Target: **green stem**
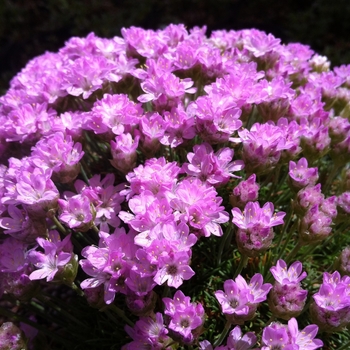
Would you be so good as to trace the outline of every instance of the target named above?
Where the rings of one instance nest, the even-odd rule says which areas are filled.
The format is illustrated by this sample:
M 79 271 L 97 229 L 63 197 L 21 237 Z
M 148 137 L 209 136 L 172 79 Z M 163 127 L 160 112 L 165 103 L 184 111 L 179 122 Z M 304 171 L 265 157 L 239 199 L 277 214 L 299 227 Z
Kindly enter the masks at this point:
M 100 230 L 94 225 L 93 224 L 92 229 L 96 234 L 99 234 Z
M 83 290 L 76 285 L 75 282 L 72 282 L 70 285 L 70 286 L 79 296 L 84 297 L 85 294 L 84 294 Z
M 112 311 L 106 310 L 104 312 L 109 319 L 112 320 L 117 326 L 120 323 L 116 317 L 114 316 L 115 315 L 110 312 Z
M 241 255 L 241 258 L 238 266 L 234 274 L 233 278 L 236 278 L 246 266 L 248 261 L 248 256 L 244 255 Z
M 310 299 L 304 307 L 302 311 L 299 316 L 305 313 L 309 308 L 313 301 L 313 299 Z
M 57 218 L 54 214 L 51 219 L 52 219 L 57 228 L 59 232 L 65 235 L 68 235 L 68 232 L 67 231 Z
M 72 235 L 71 237 L 71 241 L 72 241 L 73 245 L 77 250 L 78 248 L 79 253 L 81 252 L 83 248 L 84 248 L 76 238 L 76 237 Z
M 341 233 L 341 237 L 339 246 L 343 247 L 346 242 L 347 242 L 348 238 L 346 234 L 342 234 L 343 233 L 343 231 L 347 229 L 349 225 L 348 226 L 348 222 L 345 222 L 341 224 L 340 223 L 339 228 L 337 228 L 332 236 L 333 238 L 335 237 L 339 238 L 338 237 Z
M 270 183 L 273 176 L 273 172 L 271 171 L 266 177 L 264 181 L 262 182 L 260 186 L 261 188 L 268 185 Z M 271 188 L 273 186 L 272 182 L 271 184 Z M 259 182 L 260 184 L 260 181 Z
M 283 194 L 277 198 L 274 202 L 276 208 L 280 203 L 284 203 L 286 199 L 288 199 L 289 196 L 290 198 L 290 193 L 289 191 L 285 191 L 285 194 Z
M 266 326 L 270 325 L 272 322 L 276 320 L 276 316 L 272 315 L 268 321 L 267 320 Z
M 246 129 L 250 129 L 253 124 L 257 121 L 257 116 L 258 118 L 259 114 L 255 105 L 254 105 L 252 110 L 246 122 L 246 126 L 245 127 Z
M 285 262 L 288 264 L 297 253 L 303 245 L 300 240 L 299 240 L 295 247 L 293 249 L 288 255 L 285 259 Z
M 97 243 L 88 236 L 90 235 L 84 234 L 81 232 L 75 231 L 74 234 L 78 239 L 82 239 L 84 240 L 86 244 L 90 245 L 94 245 Z
M 224 329 L 217 340 L 214 343 L 214 347 L 219 346 L 220 346 L 223 341 L 227 335 L 231 327 L 231 322 L 227 321 L 225 325 Z
M 66 321 L 58 318 L 59 317 L 52 317 L 45 309 L 42 305 L 38 303 L 33 300 L 30 301 L 30 302 L 23 304 L 26 310 L 27 311 L 28 311 L 32 314 L 37 315 L 41 317 L 50 323 L 54 323 L 62 327 L 66 327 L 67 325 Z
M 129 325 L 129 326 L 134 327 L 134 323 L 125 315 L 124 311 L 117 307 L 116 305 L 112 304 L 107 307 L 110 309 L 115 313 Z
M 332 170 L 327 178 L 323 189 L 323 193 L 327 193 L 333 181 L 337 174 L 340 167 L 338 164 L 338 166 L 334 164 L 333 165 Z
M 41 294 L 45 297 L 50 299 L 57 305 L 61 306 L 61 308 L 66 308 L 67 304 L 65 300 L 62 299 L 57 296 L 51 295 L 51 294 L 49 295 L 45 293 L 41 292 Z M 70 303 L 69 306 L 70 310 L 74 310 L 75 313 L 80 313 L 81 311 L 80 306 L 79 308 L 79 303 Z
M 82 176 L 87 185 L 89 185 L 89 179 L 87 175 L 87 171 L 84 169 L 88 169 L 86 162 L 82 159 L 79 161 L 81 162 L 81 166 L 80 168 Z
M 65 348 L 70 348 L 74 347 L 75 344 L 66 339 L 63 339 L 62 337 L 51 331 L 47 328 L 25 317 L 12 312 L 0 306 L 0 314 L 10 319 L 15 322 L 22 322 L 27 324 L 40 331 L 46 335 L 50 338 L 62 343 L 67 347 Z
M 322 251 L 330 242 L 342 232 L 342 228 L 344 227 L 339 228 L 341 229 L 335 231 L 332 235 L 329 236 L 321 242 L 317 242 L 312 246 L 304 253 L 300 256 L 300 260 L 303 261 L 304 257 L 307 256 L 311 255 L 316 249 L 320 249 Z M 343 244 L 339 244 L 338 246 L 343 248 Z M 318 243 L 323 243 L 321 244 L 316 244 Z M 332 265 L 329 268 L 329 270 L 332 266 Z M 345 224 L 344 229 L 346 225 L 347 224 Z
M 349 349 L 350 345 L 350 339 L 348 342 L 343 345 L 339 348 L 336 350 L 344 350 Z
M 296 220 L 293 225 L 288 234 L 285 242 L 276 259 L 275 263 L 279 260 L 285 251 L 288 244 L 291 238 L 298 223 L 298 220 Z
M 217 256 L 217 266 L 220 266 L 221 262 L 222 254 L 227 242 L 230 243 L 233 232 L 233 225 L 231 224 L 230 223 L 221 239 L 221 240 L 218 253 Z
M 290 209 L 287 214 L 287 217 L 278 241 L 277 244 L 277 252 L 280 253 L 280 246 L 282 242 L 283 238 L 284 235 L 288 227 L 293 216 L 294 212 L 293 206 L 291 204 Z M 278 258 L 277 259 L 278 261 Z
M 276 187 L 273 186 L 273 183 L 272 184 L 270 188 L 268 193 L 267 193 L 265 201 L 267 202 L 271 196 L 273 194 L 271 193 L 277 192 L 280 186 L 280 181 Z M 280 165 L 278 166 L 277 166 L 275 179 L 277 180 L 273 182 L 275 182 L 277 182 L 279 178 L 280 172 L 282 166 Z
M 162 298 L 166 297 L 170 297 L 170 289 L 168 285 L 166 283 L 163 288 Z
M 46 305 L 50 307 L 62 315 L 67 319 L 68 319 L 77 324 L 85 328 L 88 328 L 88 326 L 75 317 L 69 312 L 65 310 L 51 301 L 50 299 L 39 294 L 34 297 L 38 300 L 44 305 Z
M 313 253 L 315 249 L 319 247 L 317 244 L 313 244 L 315 245 L 310 246 L 310 248 L 300 256 L 299 255 L 299 260 L 303 261 L 303 260 L 305 256 L 309 256 L 313 254 L 311 253 Z M 327 243 L 329 241 L 328 239 Z

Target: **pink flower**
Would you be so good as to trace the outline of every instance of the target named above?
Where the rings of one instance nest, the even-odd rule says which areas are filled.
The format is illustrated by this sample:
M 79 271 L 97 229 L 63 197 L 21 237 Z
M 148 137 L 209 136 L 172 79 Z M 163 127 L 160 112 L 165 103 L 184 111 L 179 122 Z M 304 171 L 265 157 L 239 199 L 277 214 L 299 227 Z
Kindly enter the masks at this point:
M 219 290 L 215 292 L 215 296 L 220 304 L 224 314 L 229 315 L 228 320 L 236 324 L 242 324 L 247 320 L 249 320 L 254 317 L 255 312 L 259 303 L 266 300 L 266 297 L 269 291 L 272 287 L 270 283 L 263 284 L 263 277 L 259 274 L 255 274 L 248 285 L 244 278 L 239 274 L 235 280 L 236 281 L 230 280 L 225 281 L 224 286 L 224 291 Z
M 80 195 L 76 195 L 71 197 L 66 201 L 61 199 L 57 200 L 60 207 L 61 214 L 60 212 L 59 218 L 62 222 L 66 223 L 70 228 L 82 231 L 86 231 L 91 228 L 94 218 L 96 214 L 90 201 L 86 196 Z
M 280 159 L 282 150 L 286 149 L 286 137 L 284 131 L 278 126 L 276 126 L 271 122 L 264 124 L 255 123 L 250 130 L 245 129 L 238 132 L 243 144 L 243 151 L 242 155 L 244 163 L 249 174 L 254 173 L 262 173 L 271 171 L 273 169 Z
M 233 208 L 232 213 L 233 217 L 232 222 L 239 228 L 236 237 L 239 250 L 250 256 L 255 256 L 266 250 L 271 244 L 274 236 L 272 227 L 278 225 L 283 224 L 283 218 L 286 214 L 283 212 L 274 213 L 274 205 L 270 202 L 266 203 L 261 209 L 258 202 L 247 202 L 243 214 L 239 208 Z
M 128 334 L 133 340 L 133 341 L 124 346 L 122 350 L 132 350 L 141 349 L 147 347 L 154 349 L 161 349 L 173 340 L 167 336 L 168 332 L 164 324 L 163 317 L 161 313 L 156 313 L 154 318 L 150 317 L 142 317 L 138 320 L 133 328 L 132 328 L 126 324 L 125 329 Z
M 191 278 L 195 274 L 188 264 L 189 264 L 189 254 L 186 252 L 176 252 L 166 256 L 160 257 L 159 262 L 160 267 L 155 276 L 154 277 L 154 281 L 159 285 L 161 285 L 167 281 L 168 286 L 171 286 L 177 288 L 183 283 L 183 280 L 187 280 Z
M 234 207 L 236 206 L 241 208 L 245 206 L 247 202 L 252 202 L 257 200 L 258 198 L 258 192 L 260 188 L 259 184 L 256 181 L 256 176 L 257 175 L 253 174 L 247 179 L 248 180 L 242 181 L 233 189 L 233 192 L 231 196 L 230 194 L 230 204 Z
M 231 177 L 239 177 L 231 173 L 234 171 L 241 171 L 244 167 L 244 163 L 240 160 L 232 161 L 234 151 L 229 148 L 225 148 L 219 149 L 215 154 L 212 148 L 207 142 L 203 144 L 194 146 L 194 153 L 188 153 L 187 157 L 190 163 L 184 163 L 183 169 L 188 174 L 210 184 L 219 186 L 228 182 Z
M 60 241 L 58 233 L 55 231 L 51 231 L 50 236 L 50 240 L 42 238 L 37 238 L 38 244 L 44 249 L 44 253 L 36 251 L 31 251 L 29 254 L 29 259 L 37 269 L 30 274 L 29 279 L 34 280 L 46 278 L 47 281 L 52 281 L 60 271 L 62 272 L 72 258 L 77 260 L 77 256 L 74 257 L 73 250 L 73 246 L 70 241 L 70 235 L 66 236 L 63 241 Z M 74 281 L 74 280 L 77 269 L 71 272 L 74 275 L 69 277 Z M 68 277 L 66 281 L 69 281 Z
M 307 159 L 303 157 L 296 163 L 290 160 L 289 167 L 289 174 L 293 188 L 298 190 L 307 186 L 314 186 L 318 179 L 318 168 L 308 168 L 308 164 Z
M 174 295 L 173 299 L 167 298 L 163 298 L 163 301 L 166 307 L 164 313 L 170 317 L 169 328 L 175 332 L 179 334 L 185 343 L 192 343 L 197 336 L 198 338 L 198 334 L 192 332 L 203 324 L 204 320 L 204 314 L 205 314 L 203 306 L 199 303 L 191 303 L 190 297 L 185 296 L 179 289 Z
M 259 57 L 264 55 L 269 52 L 277 48 L 280 44 L 280 39 L 276 39 L 272 34 L 266 34 L 265 32 L 254 29 L 248 30 L 244 32 L 243 44 L 245 48 L 251 52 L 255 57 Z
M 307 274 L 306 271 L 302 272 L 302 263 L 298 261 L 294 262 L 287 270 L 287 265 L 282 259 L 278 260 L 276 266 L 271 267 L 270 270 L 276 281 L 282 284 L 294 283 L 298 283 L 305 278 L 306 278 Z
M 111 152 L 113 159 L 110 161 L 113 166 L 124 174 L 126 174 L 134 168 L 136 164 L 137 156 L 136 152 L 139 142 L 139 136 L 132 137 L 128 132 L 127 134 L 121 134 L 115 137 L 116 142 L 112 141 L 110 142 L 111 148 Z

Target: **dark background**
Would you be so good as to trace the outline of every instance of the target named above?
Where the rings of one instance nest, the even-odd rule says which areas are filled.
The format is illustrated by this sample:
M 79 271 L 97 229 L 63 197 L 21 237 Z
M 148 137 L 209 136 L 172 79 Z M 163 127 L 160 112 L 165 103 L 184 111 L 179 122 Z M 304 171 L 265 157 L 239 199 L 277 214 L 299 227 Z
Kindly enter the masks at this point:
M 269 32 L 282 39 L 283 43 L 298 42 L 310 45 L 317 53 L 328 56 L 334 66 L 350 62 L 350 0 L 277 0 L 273 1 L 261 0 L 93 0 L 0 0 L 0 95 L 5 93 L 10 80 L 30 59 L 47 51 L 56 51 L 72 36 L 84 36 L 93 31 L 96 35 L 109 38 L 120 34 L 120 28 L 134 25 L 149 29 L 160 29 L 170 23 L 184 23 L 189 29 L 196 25 L 207 25 L 207 36 L 214 29 L 234 29 L 255 28 Z

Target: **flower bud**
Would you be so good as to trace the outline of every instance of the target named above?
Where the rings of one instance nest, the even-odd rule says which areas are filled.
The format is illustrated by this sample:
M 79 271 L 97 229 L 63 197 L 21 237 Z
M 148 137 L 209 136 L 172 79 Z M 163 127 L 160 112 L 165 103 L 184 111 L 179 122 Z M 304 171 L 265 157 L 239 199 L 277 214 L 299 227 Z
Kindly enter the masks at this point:
M 274 316 L 287 320 L 291 319 L 293 317 L 297 317 L 302 311 L 304 307 L 306 300 L 308 292 L 300 287 L 299 283 L 281 284 L 276 282 L 273 287 L 269 294 L 268 303 L 271 311 Z
M 4 322 L 0 328 L 0 350 L 27 350 L 27 342 L 21 330 L 15 325 L 11 322 Z
M 79 264 L 78 263 L 78 257 L 75 253 L 72 257 L 68 263 L 64 265 L 63 269 L 56 273 L 55 277 L 53 281 L 54 282 L 61 282 L 69 286 L 71 286 L 75 279 L 77 274 Z
M 347 246 L 347 247 L 343 249 L 341 253 L 336 262 L 336 266 L 337 270 L 339 270 L 342 275 L 346 275 L 350 276 L 350 246 Z
M 128 295 L 126 297 L 126 303 L 131 312 L 135 315 L 141 317 L 145 317 L 150 316 L 153 312 L 157 299 L 157 294 L 153 291 L 152 291 L 146 295 L 142 296 L 137 296 L 136 294 Z

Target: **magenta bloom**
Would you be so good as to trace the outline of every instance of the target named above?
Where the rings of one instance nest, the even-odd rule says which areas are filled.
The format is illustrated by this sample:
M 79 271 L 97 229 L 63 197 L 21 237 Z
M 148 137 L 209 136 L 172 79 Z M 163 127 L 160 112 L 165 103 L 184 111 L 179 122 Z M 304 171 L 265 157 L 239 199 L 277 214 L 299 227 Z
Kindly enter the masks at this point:
M 46 212 L 50 209 L 57 207 L 57 201 L 59 197 L 59 193 L 54 183 L 50 178 L 52 173 L 51 169 L 44 169 L 28 166 L 22 158 L 22 164 L 16 164 L 14 168 L 10 170 L 14 173 L 16 179 L 6 179 L 5 185 L 8 192 L 5 193 L 1 200 L 3 203 L 16 205 L 21 204 L 24 206 L 27 212 L 37 217 L 46 216 Z
M 306 158 L 302 158 L 296 163 L 290 160 L 289 167 L 289 175 L 291 179 L 291 183 L 294 190 L 299 190 L 307 186 L 314 186 L 318 179 L 318 168 L 308 168 L 308 163 Z
M 82 231 L 86 231 L 91 228 L 96 213 L 88 197 L 81 195 L 75 195 L 70 198 L 66 201 L 61 199 L 57 200 L 60 207 L 61 213 L 59 216 L 59 219 L 70 227 L 70 228 Z
M 228 182 L 231 177 L 238 177 L 231 172 L 243 170 L 245 164 L 240 160 L 232 161 L 234 151 L 229 148 L 223 148 L 215 153 L 212 148 L 207 142 L 203 144 L 194 146 L 194 153 L 191 152 L 186 155 L 190 163 L 184 163 L 183 170 L 188 174 L 212 185 L 220 186 Z
M 263 350 L 281 349 L 288 350 L 295 350 L 294 346 L 290 342 L 287 328 L 283 325 L 276 323 L 272 323 L 272 324 L 264 328 L 262 338 L 263 347 L 260 349 Z
M 257 337 L 253 332 L 249 332 L 243 335 L 239 326 L 236 326 L 230 333 L 227 339 L 227 346 L 222 346 L 213 348 L 216 350 L 248 350 L 253 348 L 257 341 Z M 199 343 L 200 347 L 200 350 L 213 350 L 212 345 L 207 341 L 203 341 Z
M 295 318 L 293 318 L 288 321 L 288 325 L 284 325 L 280 323 L 275 322 L 268 326 L 264 328 L 263 332 L 262 341 L 263 345 L 261 350 L 282 349 L 287 350 L 314 350 L 319 348 L 323 346 L 323 342 L 319 339 L 315 339 L 319 328 L 315 325 L 310 325 L 306 326 L 303 330 L 299 331 L 297 322 Z
M 28 251 L 27 245 L 19 240 L 15 239 L 11 237 L 7 237 L 1 242 L 0 247 L 0 272 L 15 272 L 27 269 L 28 265 L 28 256 L 27 249 Z
M 154 277 L 154 280 L 158 285 L 162 285 L 166 280 L 169 287 L 170 286 L 177 288 L 183 283 L 183 280 L 187 280 L 191 278 L 195 274 L 193 270 L 189 267 L 189 254 L 186 252 L 177 252 L 174 254 L 170 254 L 166 256 L 160 258 L 160 268 Z
M 141 133 L 140 136 L 140 141 L 141 146 L 140 148 L 143 154 L 148 158 L 152 157 L 158 152 L 161 145 L 160 140 L 163 137 L 167 123 L 163 120 L 162 116 L 157 113 L 151 113 L 146 113 L 142 118 L 140 122 Z
M 87 99 L 93 92 L 101 88 L 105 77 L 109 69 L 107 61 L 101 57 L 87 56 L 87 55 L 79 58 L 74 61 L 69 61 L 70 64 L 66 67 L 67 71 L 66 76 L 66 82 L 62 85 L 70 95 L 77 96 L 81 95 L 83 99 Z
M 272 123 L 261 124 L 255 123 L 250 130 L 245 129 L 238 132 L 243 144 L 243 150 L 242 157 L 248 173 L 265 173 L 270 171 L 273 169 L 280 159 L 282 150 L 287 149 L 286 142 L 286 136 L 283 130 L 278 126 L 276 126 Z
M 156 313 L 155 318 L 149 317 L 142 317 L 138 320 L 133 328 L 127 325 L 125 328 L 126 331 L 133 340 L 133 341 L 125 345 L 122 349 L 131 350 L 142 349 L 146 348 L 155 349 L 161 349 L 173 340 L 167 336 L 168 332 L 164 324 L 163 317 L 161 313 Z
M 82 145 L 79 143 L 74 143 L 71 136 L 65 136 L 62 132 L 58 132 L 40 140 L 32 150 L 32 160 L 35 165 L 39 167 L 52 169 L 53 173 L 53 180 L 59 182 L 65 183 L 73 181 L 77 176 L 80 170 L 79 160 L 83 157 L 84 153 L 82 150 Z
M 121 134 L 115 137 L 116 142 L 110 141 L 112 158 L 111 162 L 112 166 L 113 166 L 124 174 L 126 174 L 133 169 L 136 165 L 137 155 L 136 151 L 138 146 L 139 140 L 139 136 L 137 136 L 133 139 L 130 133 L 125 134 Z
M 12 237 L 5 237 L 0 244 L 0 298 L 5 293 L 21 299 L 29 300 L 33 296 L 33 292 L 35 292 L 37 284 L 31 281 L 29 277 L 30 274 L 33 270 L 33 266 L 30 264 L 29 255 L 30 250 L 28 245 Z
M 309 208 L 308 210 L 303 218 L 302 218 L 299 230 L 299 236 L 302 242 L 307 243 L 313 242 L 317 242 L 321 241 L 325 239 L 330 235 L 332 230 L 331 226 L 332 222 L 332 218 L 326 213 L 316 204 Z
M 293 343 L 298 346 L 300 350 L 314 350 L 322 347 L 324 343 L 320 340 L 315 338 L 318 332 L 318 327 L 313 324 L 307 326 L 299 332 L 297 322 L 295 318 L 292 318 L 288 323 L 288 328 L 290 332 L 292 339 Z
M 166 298 L 162 298 L 166 308 L 164 313 L 170 317 L 169 328 L 180 335 L 185 343 L 192 343 L 197 336 L 193 331 L 198 328 L 203 324 L 204 320 L 204 310 L 203 306 L 199 303 L 191 303 L 190 297 L 185 296 L 179 289 L 174 295 L 174 299 Z
M 208 96 L 201 96 L 194 102 L 189 105 L 186 112 L 192 117 L 196 117 L 196 129 L 202 139 L 212 144 L 223 143 L 229 141 L 238 141 L 231 136 L 242 126 L 242 122 L 239 118 L 241 114 L 241 109 L 236 108 L 236 104 L 231 96 L 223 96 L 223 94 L 211 94 Z
M 140 165 L 127 175 L 126 178 L 130 183 L 130 189 L 125 189 L 121 194 L 127 195 L 127 200 L 135 194 L 139 194 L 145 190 L 149 190 L 155 195 L 163 194 L 166 191 L 171 191 L 177 180 L 177 176 L 180 171 L 180 169 L 176 162 L 167 162 L 164 157 L 148 159 L 144 165 Z
M 258 194 L 260 187 L 258 183 L 256 181 L 256 176 L 257 175 L 253 174 L 247 179 L 248 180 L 242 181 L 233 189 L 233 192 L 231 196 L 230 194 L 230 203 L 233 207 L 237 206 L 241 208 L 245 206 L 247 202 L 252 202 L 257 200 L 258 198 Z
M 349 220 L 350 208 L 350 191 L 346 191 L 339 195 L 336 199 L 336 203 L 338 211 L 338 215 L 336 221 L 341 222 L 346 222 Z
M 227 315 L 227 319 L 236 324 L 243 324 L 244 322 L 253 318 L 259 303 L 265 301 L 268 293 L 272 287 L 272 285 L 268 283 L 263 284 L 263 277 L 259 274 L 255 274 L 251 279 L 249 285 L 240 274 L 235 280 L 236 281 L 230 280 L 225 281 L 224 286 L 224 292 L 220 290 L 216 291 L 215 295 L 221 306 L 223 313 Z
M 280 39 L 276 38 L 271 34 L 267 34 L 259 30 L 253 29 L 244 31 L 243 44 L 245 49 L 249 51 L 256 57 L 260 57 L 268 53 L 277 48 L 280 44 Z
M 222 228 L 220 224 L 227 222 L 229 220 L 228 213 L 224 211 L 224 207 L 220 205 L 222 201 L 213 187 L 204 183 L 197 179 L 191 180 L 185 179 L 175 187 L 175 197 L 170 202 L 171 207 L 175 210 L 174 214 L 176 220 L 188 222 L 189 226 L 194 228 L 198 235 L 202 235 L 208 237 L 212 234 L 218 236 L 222 236 Z
M 236 238 L 239 250 L 249 256 L 256 256 L 267 249 L 268 249 L 272 242 L 274 235 L 272 227 L 283 223 L 284 212 L 274 213 L 274 205 L 270 202 L 266 203 L 261 209 L 258 202 L 247 202 L 243 214 L 239 208 L 233 208 L 232 213 L 233 217 L 232 222 L 239 228 L 237 232 Z
M 247 290 L 241 290 L 235 281 L 231 280 L 227 280 L 224 284 L 224 291 L 219 290 L 215 292 L 215 296 L 221 305 L 222 311 L 225 314 L 230 314 L 228 315 L 234 314 L 238 316 L 244 315 L 248 315 L 249 309 L 248 304 L 250 296 Z
M 349 293 L 350 277 L 348 276 L 341 277 L 338 271 L 336 271 L 332 274 L 324 273 L 323 278 L 323 282 L 318 292 L 313 295 L 314 301 L 310 309 L 312 320 L 323 330 L 332 332 L 341 330 L 350 323 L 350 297 Z
M 138 123 L 143 111 L 140 105 L 133 102 L 129 99 L 127 95 L 121 94 L 104 94 L 102 99 L 95 102 L 90 114 L 88 114 L 85 127 L 97 134 L 105 134 L 105 139 L 110 139 L 114 137 L 131 131 L 131 128 L 135 127 Z
M 79 262 L 85 273 L 90 277 L 81 282 L 81 288 L 84 289 L 96 288 L 103 284 L 104 290 L 104 301 L 108 304 L 112 303 L 117 292 L 127 294 L 127 288 L 125 281 L 129 274 L 132 264 L 132 262 L 135 258 L 135 253 L 137 249 L 133 242 L 133 238 L 125 233 L 123 229 L 118 229 L 116 232 L 103 239 L 100 240 L 100 246 L 86 246 L 82 251 L 82 255 L 87 259 L 81 259 Z M 147 282 L 145 286 L 147 289 Z
M 338 262 L 339 270 L 342 275 L 350 275 L 350 247 L 348 246 L 342 250 L 342 251 L 339 257 L 338 258 Z
M 138 97 L 139 102 L 146 103 L 152 100 L 159 109 L 167 108 L 176 106 L 186 93 L 192 94 L 196 92 L 196 88 L 192 87 L 194 83 L 190 78 L 186 78 L 181 80 L 172 73 L 168 72 L 161 72 L 163 74 L 157 73 L 148 78 L 143 82 L 141 83 L 141 87 L 145 94 L 143 94 Z
M 74 258 L 73 247 L 70 241 L 70 235 L 66 236 L 63 241 L 60 241 L 59 234 L 55 231 L 51 231 L 49 236 L 50 240 L 42 238 L 37 238 L 38 244 L 44 249 L 44 253 L 36 251 L 31 251 L 29 254 L 29 259 L 37 269 L 30 274 L 29 279 L 34 280 L 46 278 L 48 282 L 53 280 L 59 272 L 63 272 L 65 266 Z M 72 277 L 73 281 L 77 271 L 76 269 Z
M 276 281 L 281 284 L 296 283 L 298 283 L 305 278 L 306 278 L 307 274 L 306 271 L 302 272 L 302 263 L 298 261 L 297 261 L 290 265 L 290 266 L 287 270 L 287 265 L 282 259 L 278 260 L 276 266 L 271 267 L 270 270 Z
M 35 242 L 36 238 L 40 236 L 46 235 L 47 227 L 45 218 L 41 217 L 33 218 L 30 217 L 25 209 L 20 209 L 15 206 L 10 204 L 7 209 L 8 215 L 10 216 L 0 218 L 0 226 L 5 230 L 4 233 L 8 234 L 17 239 L 26 242 L 31 243 Z
M 194 138 L 196 134 L 195 129 L 195 118 L 191 117 L 184 111 L 181 105 L 172 109 L 170 112 L 166 111 L 163 116 L 166 123 L 166 128 L 163 136 L 160 140 L 161 144 L 168 145 L 173 149 L 181 144 L 186 140 Z
M 115 178 L 114 174 L 107 174 L 101 181 L 101 175 L 96 175 L 89 179 L 90 186 L 87 186 L 86 183 L 81 180 L 75 181 L 74 185 L 77 192 L 89 198 L 91 203 L 93 203 L 96 213 L 96 217 L 94 221 L 95 225 L 99 227 L 102 232 L 110 232 L 110 226 L 114 227 L 118 227 L 120 223 L 120 220 L 117 215 L 121 208 L 120 204 L 125 198 L 118 193 L 124 188 L 124 184 L 114 186 Z
M 307 296 L 307 291 L 301 288 L 300 281 L 306 277 L 306 272 L 302 272 L 302 265 L 299 261 L 295 262 L 287 269 L 286 263 L 282 260 L 278 260 L 277 265 L 272 267 L 270 270 L 276 280 L 272 289 L 269 295 L 269 303 L 270 309 L 275 316 L 288 320 L 292 317 L 298 316 L 303 311 Z
M 24 332 L 13 323 L 11 322 L 3 322 L 0 328 L 0 344 L 3 344 L 3 348 L 5 345 L 7 349 L 12 349 L 14 350 L 19 349 L 23 349 L 27 348 L 27 338 L 28 337 L 24 336 Z

